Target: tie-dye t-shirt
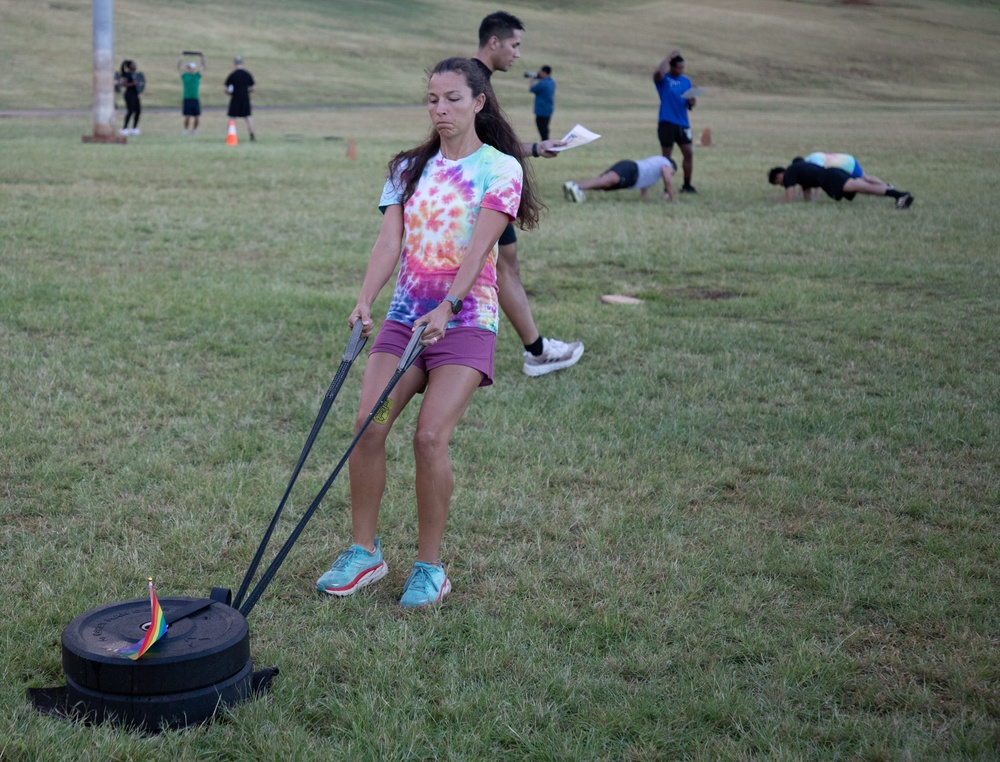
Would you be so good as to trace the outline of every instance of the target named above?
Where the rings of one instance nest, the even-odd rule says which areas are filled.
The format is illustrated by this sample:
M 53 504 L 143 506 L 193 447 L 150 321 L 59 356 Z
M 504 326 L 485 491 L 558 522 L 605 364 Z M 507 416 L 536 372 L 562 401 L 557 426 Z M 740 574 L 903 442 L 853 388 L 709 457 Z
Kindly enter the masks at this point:
M 440 152 L 428 162 L 413 195 L 403 207 L 404 234 L 399 274 L 387 318 L 409 325 L 439 305 L 448 292 L 471 242 L 474 227 L 481 207 L 499 211 L 514 219 L 519 208 L 522 183 L 522 169 L 515 159 L 485 144 L 472 154 L 459 160 L 447 160 Z M 495 244 L 474 286 L 463 299 L 463 310 L 447 325 L 476 327 L 498 332 L 498 307 L 496 277 L 497 248 Z M 398 179 L 391 177 L 386 180 L 379 204 L 380 209 L 400 203 L 402 192 Z
M 848 154 L 838 153 L 832 153 L 814 152 L 805 157 L 805 161 L 820 167 L 841 169 L 853 177 L 861 177 L 863 173 L 860 165 L 854 157 Z

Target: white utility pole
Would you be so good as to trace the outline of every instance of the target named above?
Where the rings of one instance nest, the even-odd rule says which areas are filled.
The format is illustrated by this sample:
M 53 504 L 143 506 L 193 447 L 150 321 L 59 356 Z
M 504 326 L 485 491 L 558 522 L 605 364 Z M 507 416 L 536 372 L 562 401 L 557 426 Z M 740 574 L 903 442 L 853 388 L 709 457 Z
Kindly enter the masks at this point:
M 118 136 L 115 130 L 113 42 L 113 0 L 93 0 L 92 6 L 93 22 L 93 135 L 83 135 L 83 142 L 122 143 L 126 142 L 125 138 Z

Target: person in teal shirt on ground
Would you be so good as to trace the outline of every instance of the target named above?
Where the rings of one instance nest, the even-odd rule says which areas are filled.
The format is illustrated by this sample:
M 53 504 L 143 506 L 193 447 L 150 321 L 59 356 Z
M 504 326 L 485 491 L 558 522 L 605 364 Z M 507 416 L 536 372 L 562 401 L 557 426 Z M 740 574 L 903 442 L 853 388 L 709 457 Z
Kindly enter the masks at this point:
M 183 125 L 183 134 L 197 134 L 201 112 L 199 91 L 202 73 L 206 68 L 204 55 L 200 54 L 201 65 L 194 61 L 189 61 L 185 67 L 183 53 L 178 61 L 178 69 L 181 73 L 183 92 L 182 114 L 184 118 Z

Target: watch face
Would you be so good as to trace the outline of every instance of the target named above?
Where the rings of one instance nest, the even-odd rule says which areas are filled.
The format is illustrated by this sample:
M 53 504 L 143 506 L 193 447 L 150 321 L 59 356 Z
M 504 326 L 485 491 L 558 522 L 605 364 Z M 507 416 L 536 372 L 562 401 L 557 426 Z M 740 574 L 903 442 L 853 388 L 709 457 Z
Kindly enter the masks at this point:
M 446 299 L 451 305 L 453 315 L 454 314 L 457 314 L 462 310 L 463 306 L 463 301 L 455 297 L 447 297 Z

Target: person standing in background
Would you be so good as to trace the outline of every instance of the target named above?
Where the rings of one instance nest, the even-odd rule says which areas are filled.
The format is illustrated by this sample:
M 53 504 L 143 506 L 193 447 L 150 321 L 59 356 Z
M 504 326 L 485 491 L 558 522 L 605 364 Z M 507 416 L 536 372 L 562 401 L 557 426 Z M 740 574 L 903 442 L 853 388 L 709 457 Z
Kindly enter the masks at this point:
M 550 122 L 554 109 L 554 97 L 556 89 L 556 83 L 552 76 L 552 68 L 546 64 L 532 76 L 529 91 L 535 95 L 533 112 L 538 130 L 542 141 L 548 141 L 550 136 L 549 130 Z M 530 72 L 525 76 L 530 76 Z
M 226 91 L 230 96 L 228 115 L 231 119 L 240 118 L 245 118 L 251 142 L 255 140 L 250 97 L 255 85 L 254 79 L 250 72 L 244 68 L 244 62 L 242 56 L 236 56 L 234 60 L 235 69 L 230 73 L 225 82 Z
M 122 135 L 141 135 L 138 125 L 141 112 L 141 105 L 139 96 L 140 90 L 140 80 L 137 71 L 137 65 L 134 60 L 126 59 L 121 65 L 119 81 L 124 94 L 124 98 L 126 109 L 126 114 L 123 127 L 118 133 Z M 133 124 L 130 130 L 129 126 L 130 119 Z
M 688 112 L 695 107 L 696 99 L 686 95 L 692 88 L 692 81 L 684 75 L 685 61 L 678 50 L 673 50 L 661 63 L 653 75 L 653 80 L 660 98 L 660 105 L 658 127 L 658 136 L 663 156 L 671 158 L 674 142 L 680 146 L 684 179 L 680 193 L 697 193 L 691 182 L 693 167 L 692 132 Z
M 197 134 L 201 112 L 199 92 L 202 74 L 207 68 L 204 55 L 200 53 L 201 67 L 196 61 L 191 61 L 184 65 L 184 54 L 182 53 L 178 60 L 177 66 L 181 76 L 183 91 L 182 111 L 183 119 L 183 134 Z M 190 124 L 193 118 L 193 125 Z

